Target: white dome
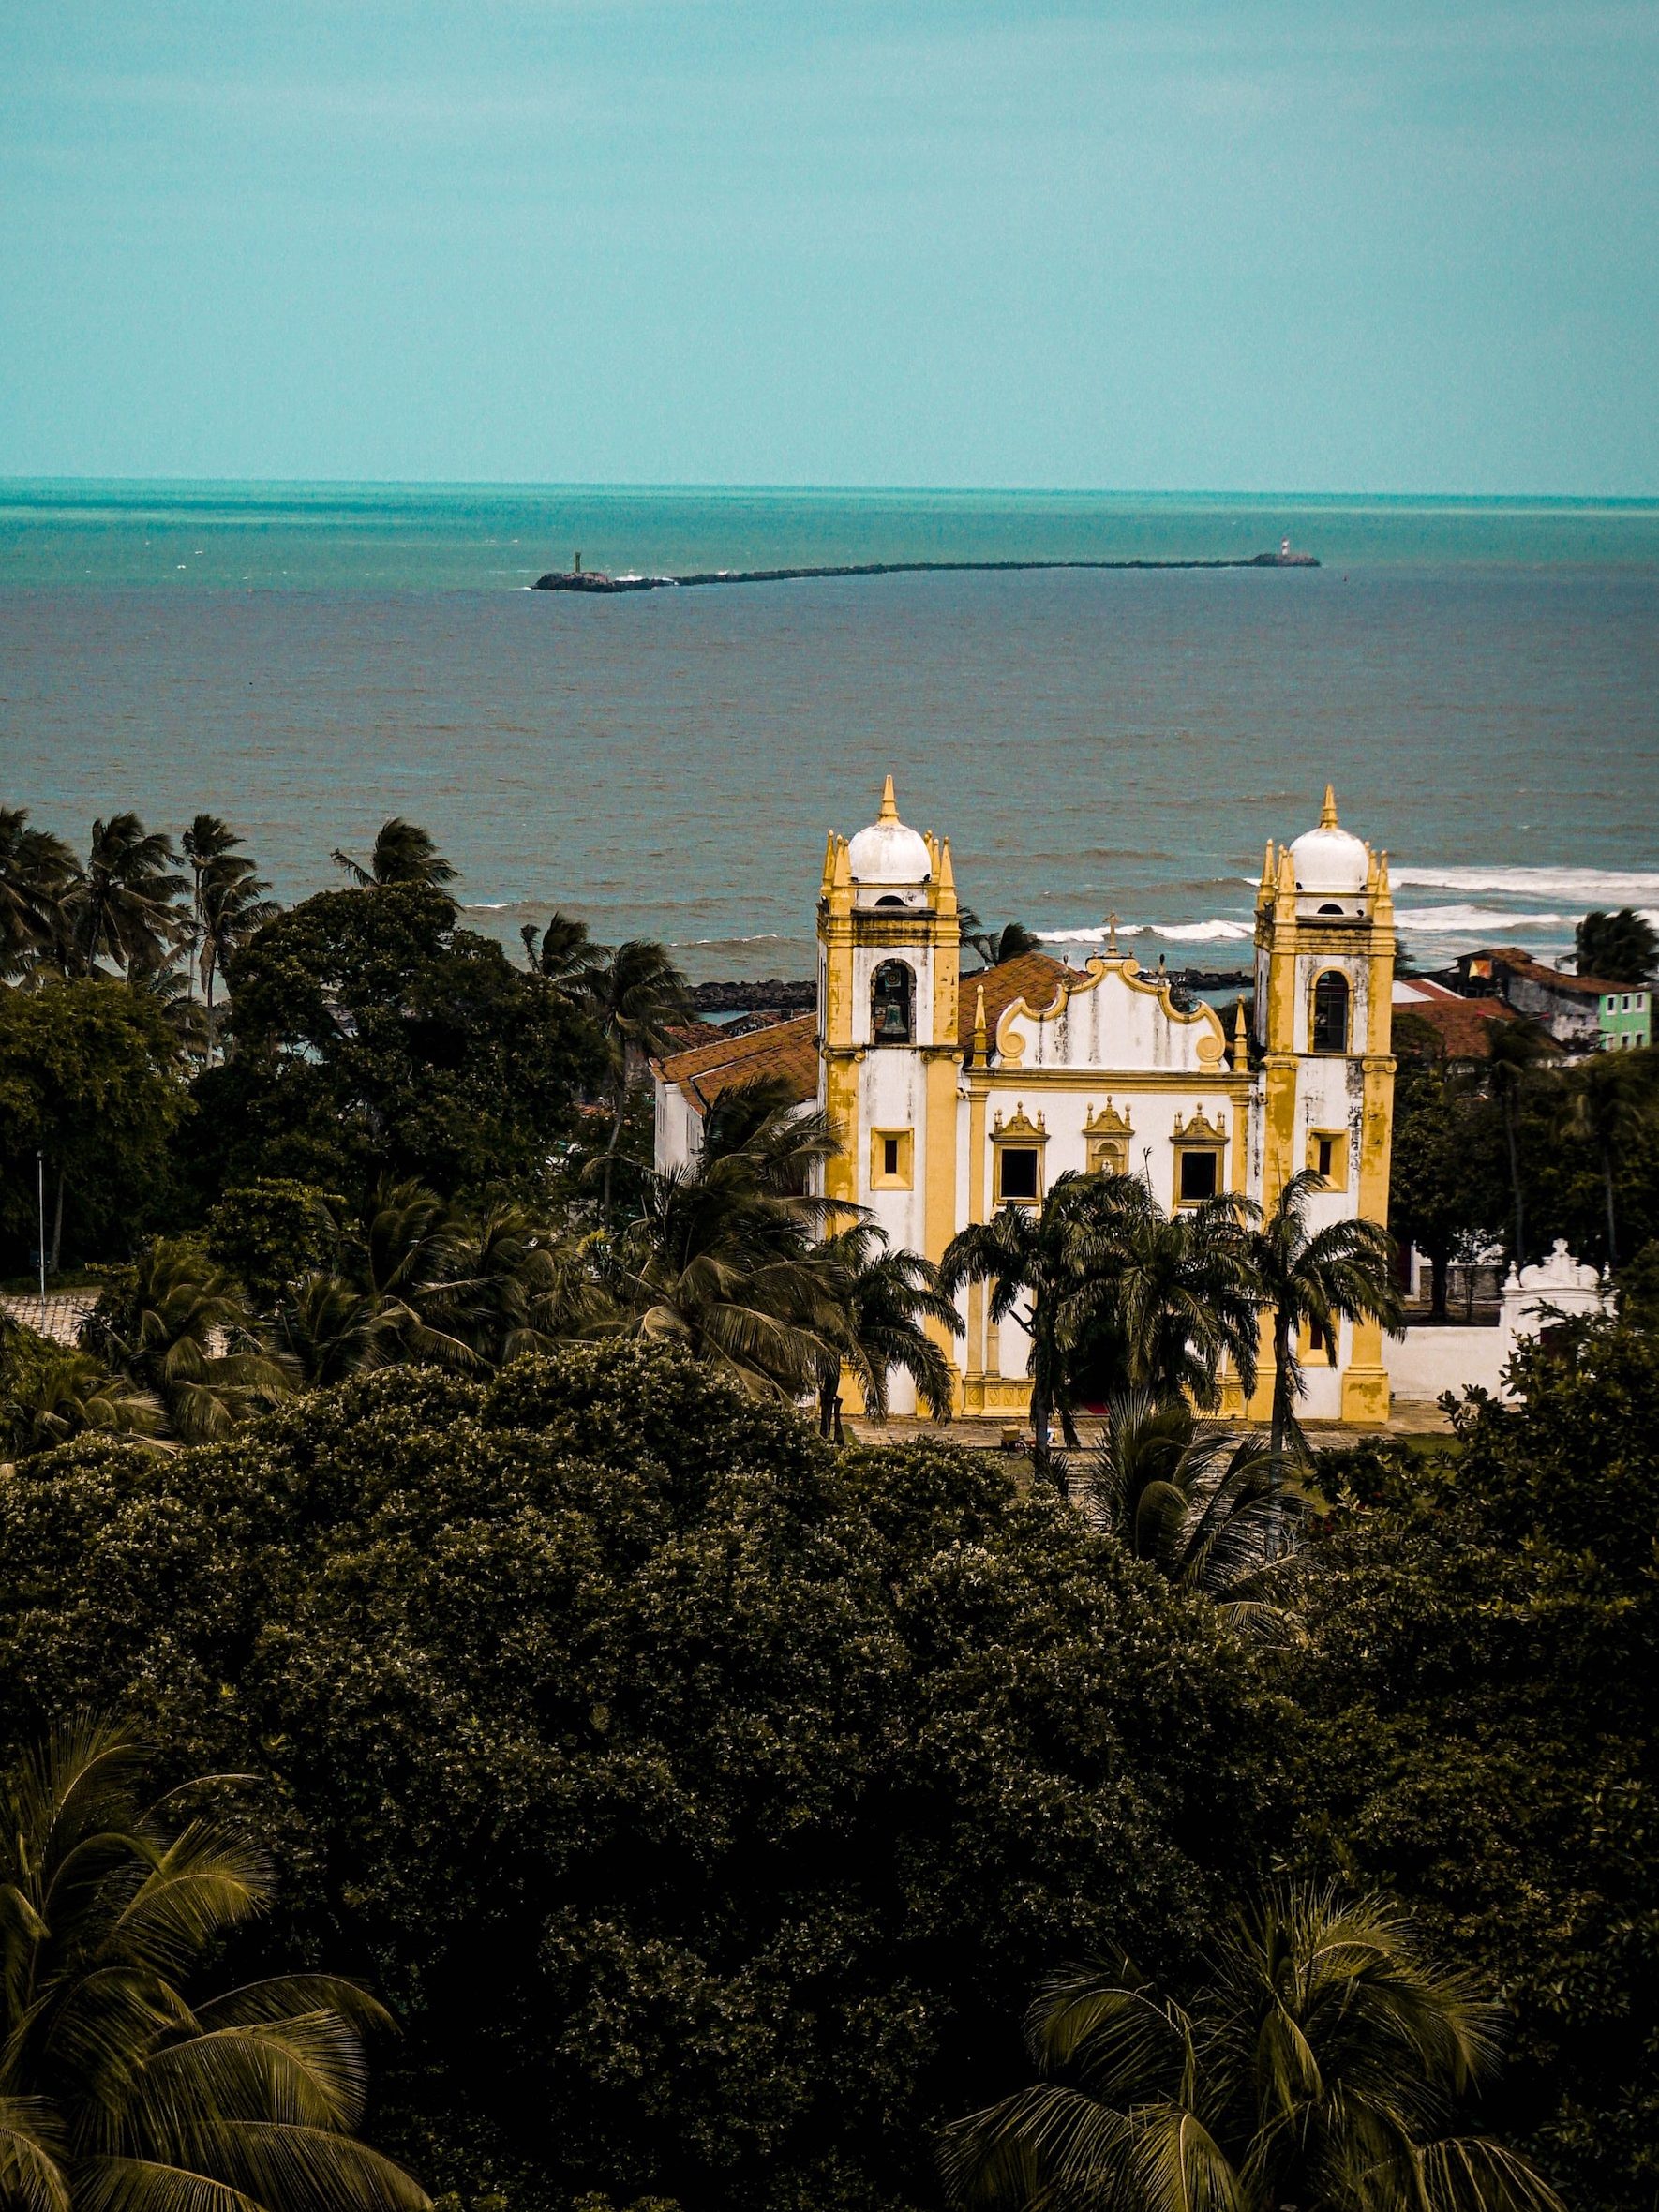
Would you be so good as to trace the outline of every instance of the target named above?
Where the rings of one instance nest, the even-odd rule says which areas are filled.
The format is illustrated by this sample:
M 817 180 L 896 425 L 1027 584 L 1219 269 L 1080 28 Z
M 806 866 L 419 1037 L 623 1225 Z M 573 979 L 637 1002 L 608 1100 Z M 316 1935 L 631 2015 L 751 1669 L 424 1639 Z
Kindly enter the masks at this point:
M 916 886 L 930 880 L 933 859 L 925 839 L 899 820 L 891 775 L 887 780 L 878 820 L 853 835 L 848 850 L 848 863 L 853 881 L 865 885 Z
M 1297 890 L 1310 894 L 1353 895 L 1365 891 L 1370 858 L 1364 842 L 1339 827 L 1333 789 L 1327 785 L 1320 825 L 1297 838 L 1290 847 Z

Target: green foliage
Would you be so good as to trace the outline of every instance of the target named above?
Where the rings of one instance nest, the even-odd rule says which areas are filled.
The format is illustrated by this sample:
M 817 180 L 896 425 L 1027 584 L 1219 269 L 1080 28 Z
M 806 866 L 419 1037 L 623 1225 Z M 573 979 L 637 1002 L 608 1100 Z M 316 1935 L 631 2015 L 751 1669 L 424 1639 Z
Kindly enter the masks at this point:
M 1502 1218 L 1499 1169 L 1492 1143 L 1494 1134 L 1485 1104 L 1469 1083 L 1432 1059 L 1402 1056 L 1396 1077 L 1388 1227 L 1398 1243 L 1416 1246 L 1431 1264 L 1431 1309 L 1436 1319 L 1445 1319 L 1448 1268 L 1466 1238 Z
M 37 1152 L 45 1157 L 48 1257 L 67 1258 L 123 1252 L 170 1204 L 169 1141 L 187 1112 L 174 1037 L 162 1009 L 151 997 L 114 981 L 88 979 L 26 990 L 0 987 L 0 1262 L 10 1272 L 27 1269 L 37 1248 Z
M 1518 1362 L 1523 1406 L 1478 1405 L 1464 1417 L 1458 1451 L 1420 1462 L 1372 1454 L 1353 1486 L 1371 1501 L 1342 1515 L 1307 1591 L 1311 1651 L 1292 1663 L 1309 1727 L 1304 1740 L 1308 1854 L 1356 1879 L 1383 1882 L 1423 1916 L 1435 1939 L 1496 1979 L 1518 2022 L 1495 2125 L 1504 2133 L 1531 2135 L 1538 2158 L 1577 2202 L 1620 2212 L 1651 2206 L 1659 2178 L 1659 1801 L 1650 1749 L 1659 1729 L 1659 1588 L 1653 1574 L 1653 1531 L 1659 1524 L 1659 1343 L 1632 1329 L 1578 1330 L 1564 1360 L 1537 1346 Z
M 516 1179 L 543 1179 L 553 1143 L 573 1121 L 575 1098 L 599 1064 L 594 1031 L 546 979 L 511 967 L 500 945 L 456 928 L 454 904 L 437 889 L 411 885 L 321 894 L 262 927 L 230 961 L 229 1058 L 199 1080 L 198 1182 L 210 1201 L 223 1188 L 274 1178 L 316 1183 L 360 1203 L 382 1174 L 419 1177 L 444 1197 Z
M 399 1369 L 292 1404 L 227 1442 L 155 1463 L 130 1447 L 89 1442 L 28 1464 L 0 1488 L 0 1740 L 34 1729 L 39 1713 L 120 1697 L 185 1763 L 268 1770 L 291 1903 L 276 1939 L 360 1962 L 407 2022 L 381 2131 L 446 2190 L 561 2212 L 584 2190 L 743 2207 L 892 2206 L 929 2199 L 932 2129 L 1006 2073 L 1005 2029 L 1043 1964 L 1118 1935 L 1161 1969 L 1188 1956 L 1215 1908 L 1220 1876 L 1265 1854 L 1282 1753 L 1279 1714 L 1211 1611 L 1174 1595 L 1053 1497 L 1022 1499 L 988 1458 L 937 1445 L 830 1453 L 794 1413 L 748 1397 L 673 1349 L 613 1346 L 518 1362 L 486 1383 Z
M 208 1255 L 244 1286 L 260 1309 L 269 1312 L 289 1282 L 327 1265 L 337 1249 L 339 1233 L 336 1218 L 345 1202 L 336 1194 L 291 1178 L 268 1178 L 227 1190 L 207 1217 L 205 1242 Z
M 225 1786 L 210 1777 L 172 1793 L 147 1806 L 142 1756 L 115 1730 L 83 1726 L 63 1728 L 5 1775 L 0 1908 L 0 2187 L 18 2212 L 172 2212 L 203 2205 L 287 2212 L 426 2212 L 427 2198 L 407 2174 L 353 2137 L 365 2105 L 360 2029 L 388 2024 L 383 2010 L 354 1984 L 322 1974 L 280 1975 L 206 1997 L 187 1995 L 186 1980 L 211 1948 L 261 1915 L 270 1902 L 270 1881 L 250 1834 L 212 1804 Z
M 1586 914 L 1576 927 L 1577 969 L 1581 974 L 1625 985 L 1644 985 L 1652 979 L 1659 964 L 1659 933 L 1639 911 L 1627 907 L 1610 912 L 1593 910 Z
M 283 1365 L 267 1355 L 243 1289 L 189 1239 L 157 1239 L 109 1283 L 81 1331 L 83 1348 L 161 1406 L 170 1434 L 188 1443 L 216 1438 L 289 1393 L 291 1379 Z
M 1133 2212 L 1272 2212 L 1307 2205 L 1326 2212 L 1560 2212 L 1560 2200 L 1524 2160 L 1489 2137 L 1448 2136 L 1446 2120 L 1497 2068 L 1500 2014 L 1467 1977 L 1431 1962 L 1406 1914 L 1379 1895 L 1346 1898 L 1333 1889 L 1276 1885 L 1215 1937 L 1203 1977 L 1178 2000 L 1152 1987 L 1121 1950 L 1109 1963 L 1066 1968 L 1049 1978 L 1030 2018 L 1029 2044 L 1042 2079 L 950 2130 L 946 2166 L 960 2202 L 1016 2208 L 1054 2201 Z

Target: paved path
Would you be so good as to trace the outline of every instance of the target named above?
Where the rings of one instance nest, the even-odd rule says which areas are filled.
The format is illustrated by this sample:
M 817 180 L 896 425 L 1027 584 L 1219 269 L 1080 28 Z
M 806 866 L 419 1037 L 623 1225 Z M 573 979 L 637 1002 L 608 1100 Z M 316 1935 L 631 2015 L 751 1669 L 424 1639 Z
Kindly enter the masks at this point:
M 0 1309 L 36 1332 L 67 1346 L 77 1344 L 80 1327 L 97 1302 L 97 1292 L 49 1293 L 43 1309 L 39 1295 L 7 1293 L 0 1296 Z

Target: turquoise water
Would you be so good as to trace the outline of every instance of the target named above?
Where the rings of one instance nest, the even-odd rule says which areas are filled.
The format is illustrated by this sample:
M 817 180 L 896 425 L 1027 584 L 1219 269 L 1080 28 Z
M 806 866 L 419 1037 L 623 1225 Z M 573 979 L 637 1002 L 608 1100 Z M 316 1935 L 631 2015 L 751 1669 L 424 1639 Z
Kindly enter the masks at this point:
M 1331 777 L 1347 823 L 1392 853 L 1410 948 L 1429 961 L 1494 938 L 1559 951 L 1587 904 L 1659 903 L 1659 505 L 1090 496 L 446 487 L 0 484 L 0 796 L 80 842 L 93 815 L 127 804 L 172 828 L 208 806 L 240 826 L 288 898 L 337 880 L 329 849 L 364 846 L 389 812 L 425 820 L 460 866 L 476 921 L 509 940 L 556 902 L 588 915 L 601 935 L 663 934 L 696 974 L 805 974 L 824 830 L 859 826 L 890 768 L 906 818 L 950 834 L 964 892 L 989 919 L 1014 915 L 1075 944 L 1111 909 L 1145 933 L 1142 957 L 1242 959 L 1263 840 L 1307 827 Z M 587 601 L 524 590 L 548 566 L 665 570 L 914 559 L 1220 558 L 1259 551 L 1287 535 L 1324 563 L 1311 571 L 900 576 Z

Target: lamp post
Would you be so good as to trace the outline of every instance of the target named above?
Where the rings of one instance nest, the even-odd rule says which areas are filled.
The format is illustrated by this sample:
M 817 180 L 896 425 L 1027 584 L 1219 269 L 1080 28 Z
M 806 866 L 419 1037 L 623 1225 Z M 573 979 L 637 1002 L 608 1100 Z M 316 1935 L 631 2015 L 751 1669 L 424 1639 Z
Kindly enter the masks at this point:
M 43 1151 L 37 1150 L 37 1207 L 38 1239 L 37 1248 L 41 1336 L 46 1335 L 46 1259 L 44 1216 L 44 1167 Z

